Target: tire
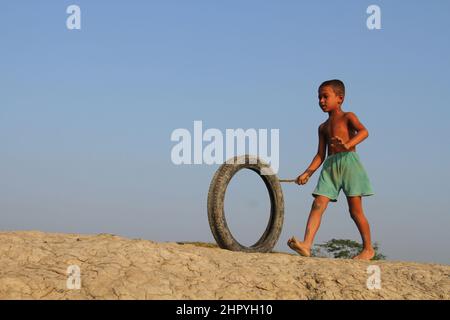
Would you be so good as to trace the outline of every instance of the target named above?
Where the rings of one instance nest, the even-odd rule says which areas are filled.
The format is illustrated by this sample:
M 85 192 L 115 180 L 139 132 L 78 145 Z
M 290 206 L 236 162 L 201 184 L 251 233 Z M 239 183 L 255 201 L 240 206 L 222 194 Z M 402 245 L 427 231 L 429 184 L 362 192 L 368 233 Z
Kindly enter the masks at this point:
M 220 248 L 236 251 L 251 252 L 271 252 L 278 240 L 281 233 L 284 217 L 284 203 L 282 190 L 277 175 L 273 174 L 269 175 L 262 175 L 261 170 L 271 170 L 268 164 L 256 157 L 247 155 L 235 157 L 230 159 L 217 170 L 211 182 L 208 194 L 208 217 L 210 228 L 215 239 Z M 249 169 L 256 172 L 263 179 L 268 191 L 271 205 L 269 222 L 263 234 L 255 244 L 249 247 L 242 245 L 234 238 L 227 225 L 224 209 L 224 204 L 225 194 L 229 183 L 235 174 L 242 169 Z

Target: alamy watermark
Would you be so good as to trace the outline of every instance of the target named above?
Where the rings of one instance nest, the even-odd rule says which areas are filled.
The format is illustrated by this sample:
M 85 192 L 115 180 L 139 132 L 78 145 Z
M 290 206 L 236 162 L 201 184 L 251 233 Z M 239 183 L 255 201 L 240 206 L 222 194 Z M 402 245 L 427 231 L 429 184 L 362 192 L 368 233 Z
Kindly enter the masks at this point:
M 79 266 L 77 265 L 70 265 L 67 269 L 67 271 L 68 277 L 66 281 L 66 285 L 67 289 L 72 290 L 77 290 L 81 289 L 81 270 Z
M 247 154 L 258 157 L 268 163 L 272 170 L 262 170 L 261 175 L 277 174 L 279 167 L 279 129 L 270 129 L 270 137 L 268 134 L 268 129 L 226 129 L 224 134 L 220 129 L 212 128 L 203 131 L 203 121 L 194 121 L 193 130 L 192 134 L 188 129 L 182 128 L 175 129 L 171 135 L 171 141 L 178 142 L 171 150 L 171 160 L 176 165 L 207 164 L 205 165 L 221 164 L 225 163 L 232 164 L 236 156 Z M 237 161 L 244 161 L 243 157 Z M 256 158 L 249 160 L 256 162 Z
M 367 267 L 367 272 L 369 275 L 368 279 L 367 277 L 366 285 L 369 290 L 373 290 L 375 289 L 380 290 L 381 288 L 381 270 L 379 266 L 375 265 L 371 265 Z
M 379 6 L 377 5 L 371 5 L 367 8 L 366 13 L 371 15 L 366 19 L 366 23 L 367 27 L 370 30 L 380 30 L 381 28 L 381 10 Z
M 73 4 L 68 6 L 65 13 L 69 14 L 66 21 L 66 26 L 68 30 L 81 30 L 81 8 L 77 5 Z M 369 30 L 381 30 L 381 10 L 379 6 L 372 4 L 367 7 L 366 12 L 369 16 L 366 21 L 366 25 Z
M 67 29 L 72 30 L 81 30 L 81 10 L 79 6 L 77 5 L 71 5 L 67 7 L 66 12 L 66 13 L 70 15 L 67 17 L 66 24 Z

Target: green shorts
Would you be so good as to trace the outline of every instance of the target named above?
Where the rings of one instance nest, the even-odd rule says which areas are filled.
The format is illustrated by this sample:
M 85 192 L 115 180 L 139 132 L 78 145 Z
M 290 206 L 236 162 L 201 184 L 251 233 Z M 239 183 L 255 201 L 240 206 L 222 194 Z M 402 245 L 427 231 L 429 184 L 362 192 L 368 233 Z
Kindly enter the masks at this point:
M 331 201 L 336 202 L 341 188 L 343 190 L 346 196 L 369 196 L 374 194 L 367 174 L 356 152 L 340 152 L 327 157 L 323 164 L 319 179 L 316 187 L 312 194 L 313 196 L 320 195 L 328 197 Z

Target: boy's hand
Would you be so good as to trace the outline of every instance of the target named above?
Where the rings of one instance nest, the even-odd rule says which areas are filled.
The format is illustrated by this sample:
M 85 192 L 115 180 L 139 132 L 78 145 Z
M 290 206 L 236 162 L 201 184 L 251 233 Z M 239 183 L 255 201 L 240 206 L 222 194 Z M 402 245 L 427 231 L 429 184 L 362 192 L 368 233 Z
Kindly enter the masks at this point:
M 307 183 L 310 177 L 309 173 L 306 172 L 302 174 L 296 179 L 296 184 L 301 185 L 303 185 Z
M 336 136 L 334 137 L 332 137 L 331 140 L 330 146 L 334 148 L 336 148 L 342 150 L 349 150 L 350 148 L 347 144 L 343 142 L 343 141 L 340 137 Z

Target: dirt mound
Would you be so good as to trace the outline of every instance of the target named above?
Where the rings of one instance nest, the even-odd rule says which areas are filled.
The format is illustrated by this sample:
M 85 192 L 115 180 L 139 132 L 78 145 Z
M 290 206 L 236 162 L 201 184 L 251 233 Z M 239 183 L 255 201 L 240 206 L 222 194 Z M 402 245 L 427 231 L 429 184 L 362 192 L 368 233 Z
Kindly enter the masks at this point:
M 196 244 L 158 243 L 146 240 L 133 240 L 107 234 L 94 235 L 56 234 L 37 232 L 2 232 L 0 236 L 0 299 L 450 299 L 450 266 L 444 265 L 386 261 L 359 261 L 301 257 L 283 253 L 248 253 L 234 252 Z M 367 281 L 374 279 L 379 270 L 380 282 Z

